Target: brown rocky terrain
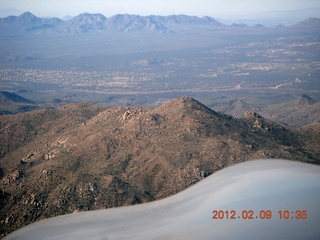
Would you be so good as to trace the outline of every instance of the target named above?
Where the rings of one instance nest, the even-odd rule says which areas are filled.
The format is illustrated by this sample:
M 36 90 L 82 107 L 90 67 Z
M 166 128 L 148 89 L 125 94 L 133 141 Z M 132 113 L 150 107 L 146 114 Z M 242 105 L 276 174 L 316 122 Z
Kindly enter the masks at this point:
M 137 107 L 129 108 L 118 107 L 110 108 L 84 103 L 67 105 L 54 110 L 40 110 L 12 115 L 0 115 L 0 231 L 3 236 L 25 225 L 42 219 L 72 212 L 116 207 L 146 202 L 167 197 L 184 189 L 224 167 L 252 159 L 281 158 L 302 161 L 316 164 L 320 163 L 319 137 L 320 127 L 318 123 L 299 129 L 291 130 L 270 121 L 253 112 L 246 112 L 243 118 L 235 118 L 212 110 L 191 98 L 181 98 L 166 103 L 156 109 L 149 109 Z

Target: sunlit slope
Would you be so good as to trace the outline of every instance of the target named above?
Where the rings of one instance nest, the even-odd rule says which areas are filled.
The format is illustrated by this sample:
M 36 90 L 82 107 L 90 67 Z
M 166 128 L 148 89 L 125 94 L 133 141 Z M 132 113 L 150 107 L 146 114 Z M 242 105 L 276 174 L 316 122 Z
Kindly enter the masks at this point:
M 36 223 L 23 228 L 9 235 L 5 239 L 108 239 L 319 239 L 320 235 L 320 167 L 304 163 L 282 160 L 258 160 L 238 164 L 221 170 L 186 190 L 166 199 L 150 203 L 126 207 L 72 214 L 53 218 Z M 223 218 L 220 212 L 215 220 L 213 210 L 224 211 Z

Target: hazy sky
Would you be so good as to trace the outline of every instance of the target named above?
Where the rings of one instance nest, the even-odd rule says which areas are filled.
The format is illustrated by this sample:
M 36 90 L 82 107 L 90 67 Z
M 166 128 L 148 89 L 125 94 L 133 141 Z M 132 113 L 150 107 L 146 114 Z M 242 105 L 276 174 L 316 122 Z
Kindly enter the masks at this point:
M 13 8 L 23 11 L 29 11 L 39 16 L 52 16 L 63 17 L 67 15 L 75 16 L 82 12 L 97 13 L 101 13 L 108 17 L 118 13 L 124 13 L 144 15 L 149 15 L 153 14 L 158 15 L 183 14 L 202 16 L 209 16 L 221 18 L 226 18 L 230 17 L 234 18 L 247 16 L 256 17 L 263 15 L 267 15 L 270 11 L 294 10 L 310 8 L 320 7 L 320 0 L 0 0 L 0 9 Z

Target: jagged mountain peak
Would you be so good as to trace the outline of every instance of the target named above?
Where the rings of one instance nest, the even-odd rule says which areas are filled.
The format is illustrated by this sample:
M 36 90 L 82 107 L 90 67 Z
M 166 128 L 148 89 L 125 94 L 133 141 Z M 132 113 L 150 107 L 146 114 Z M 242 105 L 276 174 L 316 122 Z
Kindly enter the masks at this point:
M 33 103 L 32 101 L 22 97 L 14 93 L 9 92 L 5 91 L 0 91 L 0 103 L 10 102 L 21 103 Z
M 209 23 L 209 24 L 219 27 L 221 27 L 226 26 L 224 24 L 213 18 L 208 16 L 205 16 L 201 18 L 205 23 Z
M 30 12 L 25 12 L 23 13 L 19 16 L 19 17 L 23 19 L 30 19 L 39 18 L 37 17 Z
M 180 15 L 170 15 L 166 17 L 160 16 L 149 16 L 156 20 L 161 22 L 162 24 L 166 24 L 177 25 L 175 24 L 182 25 L 203 25 L 220 26 L 224 26 L 223 24 L 211 17 L 205 16 L 201 18 L 200 18 L 196 16 L 190 16 L 182 14 L 178 14 Z
M 91 26 L 95 26 L 103 24 L 107 19 L 104 15 L 100 14 L 93 14 L 87 13 L 83 13 L 67 21 L 66 22 L 67 25 L 73 25 L 86 26 L 86 27 Z
M 36 16 L 29 12 L 26 12 L 18 16 L 11 16 L 4 18 L 0 19 L 0 27 L 4 27 L 4 29 L 6 29 L 10 31 L 15 31 L 20 32 L 25 31 L 35 33 L 44 32 L 44 33 L 48 32 L 47 30 L 56 28 L 63 22 L 61 19 L 57 18 L 40 18 Z
M 16 22 L 17 20 L 17 23 L 24 25 L 35 25 L 39 24 L 42 20 L 41 18 L 37 17 L 30 12 L 26 12 L 17 17 Z
M 64 27 L 63 25 L 60 29 L 64 32 L 75 33 L 83 33 L 88 32 L 94 30 L 100 30 L 104 29 L 104 24 L 107 19 L 104 15 L 100 14 L 83 13 L 65 22 Z
M 117 24 L 119 25 L 125 23 L 127 24 L 128 23 L 135 21 L 143 21 L 143 17 L 139 16 L 141 15 L 127 14 L 117 14 L 113 16 L 112 15 L 109 19 L 108 17 L 107 23 Z
M 187 97 L 183 97 L 171 100 L 165 104 L 165 106 L 169 105 L 178 104 L 182 105 L 191 104 L 199 104 L 203 105 L 200 102 L 195 99 L 191 97 L 185 96 Z
M 162 23 L 158 21 L 153 17 L 151 16 L 147 17 L 143 17 L 139 15 L 122 14 L 118 14 L 111 17 L 107 20 L 105 25 L 106 29 L 114 31 L 122 31 L 126 32 L 137 31 L 141 31 L 150 30 L 158 32 L 166 32 L 169 30 L 165 27 L 164 27 Z
M 248 111 L 252 109 L 250 108 L 253 108 L 251 104 L 248 103 L 243 100 L 239 99 L 234 99 L 236 100 L 233 100 L 228 103 L 228 107 L 231 109 L 237 110 L 240 111 Z
M 246 101 L 236 98 L 238 99 L 233 100 L 229 102 L 229 105 L 249 105 L 249 103 L 245 102 Z
M 72 19 L 76 20 L 89 19 L 95 21 L 103 21 L 103 22 L 107 20 L 107 19 L 104 15 L 100 14 L 93 14 L 85 12 L 86 13 L 82 13 Z
M 208 22 L 211 22 L 218 21 L 213 18 L 208 16 L 203 16 L 205 17 L 200 18 Z
M 199 110 L 207 112 L 208 110 L 210 113 L 219 114 L 214 111 L 201 103 L 195 99 L 191 97 L 182 97 L 170 101 L 163 104 L 159 109 L 161 109 L 165 111 L 179 111 L 183 110 L 189 112 L 190 112 L 193 110 Z
M 224 113 L 231 115 L 234 117 L 238 118 L 243 116 L 247 111 L 257 111 L 258 109 L 252 105 L 248 103 L 243 100 L 239 99 L 236 99 L 231 101 L 221 108 L 219 110 Z

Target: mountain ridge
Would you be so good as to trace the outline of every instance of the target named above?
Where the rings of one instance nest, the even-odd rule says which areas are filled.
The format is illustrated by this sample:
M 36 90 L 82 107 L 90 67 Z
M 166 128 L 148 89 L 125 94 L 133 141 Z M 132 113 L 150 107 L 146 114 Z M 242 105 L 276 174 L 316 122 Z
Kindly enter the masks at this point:
M 4 18 L 0 18 L 0 24 L 4 24 L 13 26 L 21 28 L 27 30 L 38 27 L 53 27 L 57 26 L 63 22 L 63 20 L 53 17 L 55 18 L 41 18 L 37 17 L 30 12 L 24 12 L 24 13 L 18 16 L 11 16 Z
M 295 26 L 300 27 L 314 27 L 319 28 L 320 26 L 320 18 L 317 18 L 312 17 L 308 18 L 296 24 Z
M 200 17 L 184 15 L 183 14 L 177 15 L 162 16 L 156 15 L 143 16 L 131 14 L 118 14 L 108 18 L 101 14 L 97 14 L 83 13 L 70 19 L 65 21 L 58 18 L 39 18 L 29 12 L 26 12 L 18 16 L 11 16 L 3 18 L 0 18 L 0 27 L 7 31 L 8 29 L 24 31 L 35 33 L 53 33 L 57 34 L 70 33 L 85 33 L 93 31 L 118 31 L 122 32 L 139 31 L 152 31 L 164 33 L 170 33 L 182 31 L 187 31 L 195 27 L 207 29 L 212 29 L 225 27 L 230 28 L 243 28 L 248 26 L 244 24 L 233 24 L 229 26 L 222 23 L 209 16 Z M 297 27 L 319 27 L 319 18 L 309 18 L 295 25 Z M 251 28 L 262 29 L 266 28 L 261 24 L 255 24 Z
M 135 204 L 164 198 L 180 191 L 200 181 L 204 178 L 225 167 L 252 159 L 278 158 L 289 159 L 319 164 L 320 160 L 317 154 L 319 146 L 314 141 L 308 140 L 308 132 L 319 125 L 301 130 L 291 130 L 270 121 L 252 112 L 248 112 L 244 118 L 238 119 L 212 110 L 193 98 L 184 97 L 164 103 L 161 107 L 150 109 L 135 107 L 130 108 L 120 107 L 106 107 L 85 103 L 66 105 L 57 109 L 40 110 L 12 115 L 1 115 L 0 136 L 0 187 L 3 197 L 0 211 L 1 233 L 6 234 L 24 225 L 41 219 L 72 212 L 107 208 Z M 315 140 L 318 132 L 313 131 Z

